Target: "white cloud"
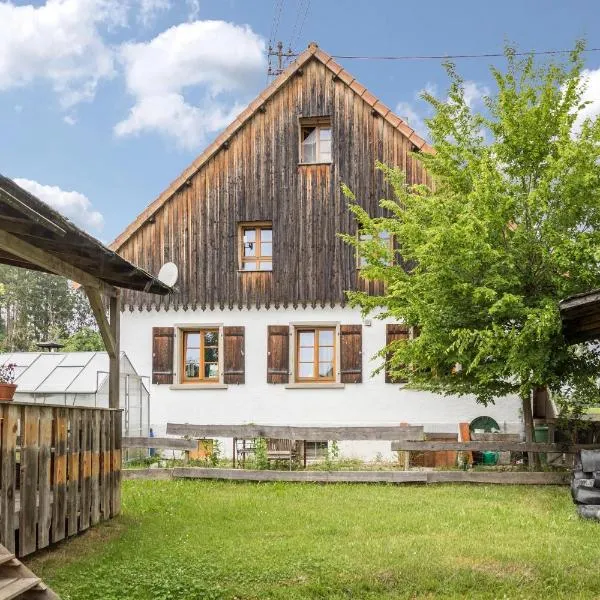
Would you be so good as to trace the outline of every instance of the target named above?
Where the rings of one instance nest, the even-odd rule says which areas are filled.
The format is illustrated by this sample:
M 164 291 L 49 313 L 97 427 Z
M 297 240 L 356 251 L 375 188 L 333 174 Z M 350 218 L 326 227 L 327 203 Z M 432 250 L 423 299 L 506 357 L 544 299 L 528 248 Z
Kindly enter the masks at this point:
M 63 121 L 67 124 L 71 126 L 75 125 L 77 123 L 77 119 L 71 115 L 67 115 L 63 117 Z
M 150 26 L 161 13 L 169 11 L 172 7 L 171 0 L 139 0 L 139 6 L 137 15 L 137 19 L 142 25 L 146 27 Z
M 13 180 L 19 185 L 40 199 L 84 229 L 100 231 L 104 224 L 104 218 L 101 213 L 93 209 L 91 202 L 85 195 L 75 191 L 66 191 L 57 186 L 44 185 L 32 180 L 19 178 Z
M 194 21 L 198 18 L 200 11 L 200 0 L 186 0 L 188 7 L 189 11 L 188 20 L 190 21 Z
M 438 89 L 436 84 L 428 82 L 424 88 L 414 94 L 414 100 L 420 104 L 417 105 L 412 102 L 400 101 L 396 106 L 395 112 L 398 116 L 407 120 L 409 126 L 422 136 L 428 138 L 425 118 L 429 117 L 433 114 L 430 105 L 421 100 L 421 94 L 425 92 L 433 96 L 438 96 Z M 489 88 L 474 81 L 464 81 L 464 95 L 465 103 L 471 108 L 481 105 L 484 97 L 490 94 Z
M 128 43 L 121 46 L 121 59 L 124 66 L 127 89 L 136 101 L 126 119 L 115 125 L 115 135 L 126 136 L 150 131 L 174 138 L 181 147 L 194 148 L 203 143 L 206 135 L 223 127 L 242 106 L 231 97 L 243 98 L 258 85 L 265 68 L 264 40 L 247 27 L 221 21 L 197 21 L 178 25 L 163 32 L 147 43 Z M 203 98 L 198 106 L 193 104 L 183 94 L 191 88 Z
M 30 5 L 16 6 L 12 3 L 0 2 L 0 91 L 29 84 L 37 80 L 47 80 L 59 96 L 61 104 L 67 108 L 79 102 L 93 98 L 99 81 L 114 75 L 114 61 L 113 52 L 105 43 L 99 30 L 101 26 L 106 27 L 123 26 L 126 21 L 126 5 L 118 0 L 48 0 L 44 5 L 37 7 Z
M 582 101 L 590 102 L 579 114 L 575 122 L 574 127 L 574 131 L 580 131 L 583 121 L 588 118 L 592 118 L 600 116 L 600 69 L 592 70 L 586 69 L 582 71 L 582 79 L 585 83 L 586 87 L 583 94 Z
M 412 104 L 408 102 L 401 101 L 397 105 L 395 111 L 397 115 L 408 123 L 411 128 L 421 135 L 424 135 L 426 128 L 424 120 Z
M 484 97 L 489 95 L 490 91 L 487 86 L 478 84 L 477 82 L 471 81 L 464 81 L 464 99 L 467 106 L 471 108 L 481 103 Z

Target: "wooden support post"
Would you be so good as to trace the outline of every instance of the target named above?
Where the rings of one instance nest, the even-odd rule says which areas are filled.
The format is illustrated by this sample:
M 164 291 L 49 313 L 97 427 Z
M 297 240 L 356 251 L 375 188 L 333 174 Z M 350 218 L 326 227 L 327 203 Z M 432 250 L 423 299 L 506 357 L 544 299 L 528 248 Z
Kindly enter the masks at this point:
M 84 287 L 85 291 L 89 301 L 91 309 L 94 314 L 100 332 L 106 349 L 111 359 L 116 353 L 116 342 L 112 332 L 111 325 L 105 314 L 105 308 L 100 293 L 96 289 Z
M 120 396 L 120 295 L 118 291 L 116 295 L 110 298 L 109 308 L 110 324 L 110 332 L 114 345 L 113 352 L 110 356 L 109 379 L 109 408 L 120 408 L 119 394 Z

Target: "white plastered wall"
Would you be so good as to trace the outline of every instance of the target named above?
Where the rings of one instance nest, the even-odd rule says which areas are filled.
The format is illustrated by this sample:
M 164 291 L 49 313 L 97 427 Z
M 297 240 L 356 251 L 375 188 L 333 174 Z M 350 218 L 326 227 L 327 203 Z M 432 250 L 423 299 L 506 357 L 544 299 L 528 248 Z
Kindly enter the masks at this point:
M 337 307 L 333 308 L 282 309 L 189 311 L 124 310 L 121 323 L 121 349 L 126 352 L 138 373 L 152 374 L 152 328 L 189 324 L 202 325 L 245 326 L 245 385 L 230 385 L 225 389 L 173 389 L 168 385 L 151 385 L 150 419 L 155 435 L 164 435 L 167 422 L 199 424 L 242 424 L 246 423 L 300 425 L 385 425 L 406 423 L 425 426 L 427 432 L 457 432 L 457 424 L 484 415 L 493 416 L 504 432 L 522 432 L 519 398 L 515 397 L 502 398 L 488 408 L 478 404 L 470 397 L 447 397 L 425 392 L 404 389 L 400 384 L 385 384 L 383 372 L 372 375 L 380 360 L 372 358 L 386 343 L 385 321 L 370 319 L 371 326 L 366 325 L 357 309 Z M 282 385 L 267 384 L 267 325 L 287 325 L 300 322 L 315 323 L 363 324 L 363 384 L 347 384 L 337 389 L 290 389 Z M 390 442 L 340 442 L 339 447 L 342 456 L 372 459 L 379 454 L 385 459 L 396 458 L 390 449 Z M 231 443 L 225 440 L 222 445 L 225 455 L 231 455 Z

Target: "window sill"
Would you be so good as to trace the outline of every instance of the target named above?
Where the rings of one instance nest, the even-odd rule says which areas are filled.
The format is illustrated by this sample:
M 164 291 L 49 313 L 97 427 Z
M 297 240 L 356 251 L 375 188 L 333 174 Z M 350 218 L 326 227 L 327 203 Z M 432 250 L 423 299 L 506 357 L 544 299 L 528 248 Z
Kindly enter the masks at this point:
M 174 390 L 207 390 L 224 389 L 228 389 L 228 384 L 220 384 L 216 383 L 212 384 L 208 383 L 204 384 L 199 384 L 189 383 L 187 384 L 174 384 L 169 386 L 169 389 Z
M 334 163 L 331 161 L 320 161 L 318 162 L 300 162 L 299 161 L 298 166 L 324 166 L 331 165 Z
M 273 269 L 269 270 L 252 270 L 238 269 L 237 272 L 240 273 L 254 273 L 252 274 L 261 273 L 272 273 L 273 271 Z
M 331 383 L 296 383 L 284 385 L 285 389 L 344 389 L 346 384 L 342 383 L 333 382 Z

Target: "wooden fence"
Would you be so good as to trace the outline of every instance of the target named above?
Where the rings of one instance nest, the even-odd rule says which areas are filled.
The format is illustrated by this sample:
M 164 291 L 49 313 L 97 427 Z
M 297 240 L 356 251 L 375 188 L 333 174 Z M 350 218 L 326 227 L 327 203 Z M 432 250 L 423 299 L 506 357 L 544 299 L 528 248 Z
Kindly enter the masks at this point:
M 0 438 L 1 461 L 0 468 L 0 543 L 19 556 L 23 556 L 85 530 L 101 521 L 119 514 L 121 505 L 121 410 L 9 403 L 0 404 L 1 433 Z

